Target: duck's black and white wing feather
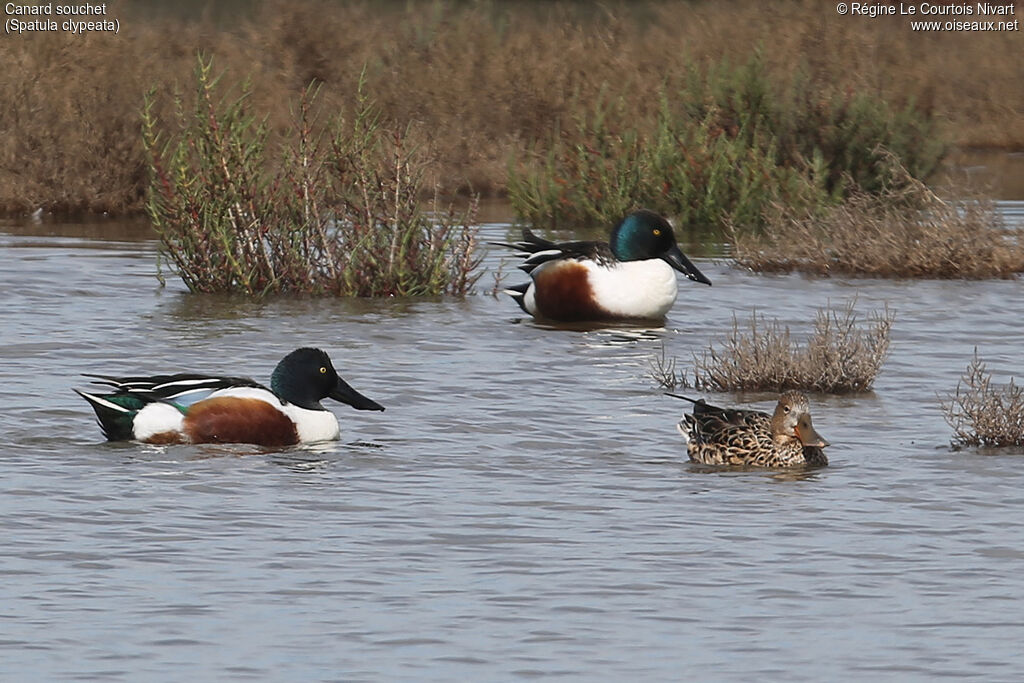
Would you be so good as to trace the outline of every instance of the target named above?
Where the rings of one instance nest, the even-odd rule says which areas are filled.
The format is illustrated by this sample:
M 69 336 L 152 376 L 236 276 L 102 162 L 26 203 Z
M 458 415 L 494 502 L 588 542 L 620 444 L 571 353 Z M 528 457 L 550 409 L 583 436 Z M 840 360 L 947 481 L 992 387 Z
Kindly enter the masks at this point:
M 247 387 L 266 389 L 263 385 L 248 378 L 211 376 L 188 373 L 180 373 L 169 375 L 114 377 L 89 374 L 85 376 L 93 378 L 94 383 L 113 387 L 123 394 L 134 396 L 145 402 L 163 401 L 181 406 L 191 405 L 207 398 L 216 391 L 232 388 Z
M 603 264 L 611 262 L 616 260 L 608 244 L 603 242 L 593 241 L 573 241 L 557 243 L 537 236 L 527 228 L 523 228 L 523 240 L 512 243 L 494 243 L 495 245 L 508 247 L 516 250 L 516 255 L 525 259 L 518 267 L 525 272 L 530 273 L 539 266 L 550 261 L 564 259 L 593 260 Z

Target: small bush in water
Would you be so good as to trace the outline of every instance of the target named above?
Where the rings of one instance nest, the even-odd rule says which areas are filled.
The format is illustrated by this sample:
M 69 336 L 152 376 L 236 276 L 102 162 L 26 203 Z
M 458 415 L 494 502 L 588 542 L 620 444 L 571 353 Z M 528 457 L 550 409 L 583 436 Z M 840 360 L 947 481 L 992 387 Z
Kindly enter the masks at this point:
M 888 353 L 890 330 L 895 318 L 889 310 L 870 315 L 866 326 L 858 326 L 858 317 L 854 309 L 855 301 L 850 301 L 842 311 L 818 308 L 814 331 L 804 344 L 794 341 L 788 328 L 775 321 L 768 323 L 755 313 L 750 316 L 749 329 L 744 330 L 734 316 L 732 329 L 718 349 L 712 344 L 700 356 L 694 355 L 694 387 L 709 391 L 765 391 L 780 392 L 792 389 L 830 393 L 869 392 Z
M 1016 384 L 1012 378 L 1007 385 L 993 385 L 991 375 L 986 372 L 986 365 L 979 359 L 976 348 L 974 356 L 961 378 L 954 393 L 949 394 L 941 404 L 946 421 L 954 429 L 953 446 L 980 446 L 989 447 L 1024 446 L 1024 389 Z
M 426 162 L 418 149 L 410 147 L 406 130 L 387 129 L 359 86 L 357 109 L 351 121 L 335 120 L 330 138 L 317 132 L 311 112 L 316 92 L 308 89 L 295 117 L 292 141 L 274 172 L 266 155 L 267 126 L 247 111 L 248 85 L 237 100 L 214 99 L 218 79 L 211 76 L 211 62 L 200 58 L 196 71 L 198 94 L 196 111 L 188 114 L 178 107 L 179 134 L 165 141 L 160 124 L 153 115 L 153 94 L 148 95 L 143 116 L 143 136 L 152 174 L 147 209 L 163 243 L 163 256 L 193 292 L 239 292 L 256 296 L 278 291 L 341 296 L 406 296 L 468 293 L 477 278 L 475 206 L 462 215 L 440 210 L 436 198 L 430 213 L 420 208 Z

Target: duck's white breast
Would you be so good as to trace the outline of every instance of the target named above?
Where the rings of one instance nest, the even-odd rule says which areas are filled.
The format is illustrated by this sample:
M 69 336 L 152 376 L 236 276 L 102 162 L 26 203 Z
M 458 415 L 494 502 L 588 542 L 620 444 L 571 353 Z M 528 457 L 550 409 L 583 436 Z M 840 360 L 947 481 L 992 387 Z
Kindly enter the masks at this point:
M 336 440 L 340 438 L 340 429 L 337 417 L 328 410 L 307 410 L 291 404 L 286 404 L 280 408 L 295 424 L 300 444 Z
M 595 299 L 599 305 L 614 316 L 644 318 L 660 318 L 665 316 L 674 304 L 678 292 L 676 272 L 660 258 L 640 261 L 620 262 L 608 267 L 589 260 L 583 262 L 590 272 L 588 277 Z

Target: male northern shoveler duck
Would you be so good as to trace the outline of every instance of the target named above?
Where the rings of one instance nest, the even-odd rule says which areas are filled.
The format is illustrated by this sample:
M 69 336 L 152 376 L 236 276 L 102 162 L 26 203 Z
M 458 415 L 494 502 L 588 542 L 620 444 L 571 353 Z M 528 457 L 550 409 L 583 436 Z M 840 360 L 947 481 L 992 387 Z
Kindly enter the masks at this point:
M 561 321 L 586 321 L 616 319 L 662 319 L 670 309 L 678 296 L 675 270 L 685 274 L 689 279 L 709 285 L 710 281 L 691 263 L 678 247 L 672 228 L 665 218 L 649 210 L 638 210 L 625 217 L 611 232 L 610 242 L 579 241 L 556 243 L 537 237 L 527 229 L 523 228 L 523 241 L 500 245 L 516 249 L 526 260 L 519 267 L 531 275 L 532 281 L 506 290 L 524 311 L 535 317 Z
M 815 430 L 812 424 L 807 396 L 795 390 L 781 394 L 773 415 L 753 410 L 725 409 L 709 405 L 703 399 L 696 400 L 674 394 L 668 395 L 694 402 L 693 414 L 685 414 L 677 427 L 686 440 L 689 457 L 692 461 L 714 465 L 739 465 L 772 468 L 825 466 L 829 463 L 822 449 L 829 445 Z
M 95 383 L 114 387 L 114 392 L 99 394 L 74 390 L 89 402 L 95 411 L 99 425 L 108 441 L 133 440 L 158 444 L 183 443 L 248 443 L 274 447 L 339 439 L 340 433 L 338 419 L 319 402 L 329 397 L 360 410 L 384 411 L 384 407 L 357 392 L 338 376 L 327 354 L 319 349 L 301 348 L 290 353 L 279 362 L 272 374 L 270 389 L 250 379 L 185 373 L 154 376 L 113 377 L 94 375 Z

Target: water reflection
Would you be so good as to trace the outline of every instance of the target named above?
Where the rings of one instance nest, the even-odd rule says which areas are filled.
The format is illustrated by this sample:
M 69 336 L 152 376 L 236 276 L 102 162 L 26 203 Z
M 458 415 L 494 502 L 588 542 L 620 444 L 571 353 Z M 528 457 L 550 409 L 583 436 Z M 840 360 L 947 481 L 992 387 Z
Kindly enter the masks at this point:
M 687 471 L 697 474 L 709 475 L 732 476 L 750 475 L 767 478 L 779 482 L 793 482 L 819 479 L 823 474 L 823 468 L 818 467 L 794 468 L 776 470 L 754 467 L 718 466 L 691 462 L 687 462 Z

